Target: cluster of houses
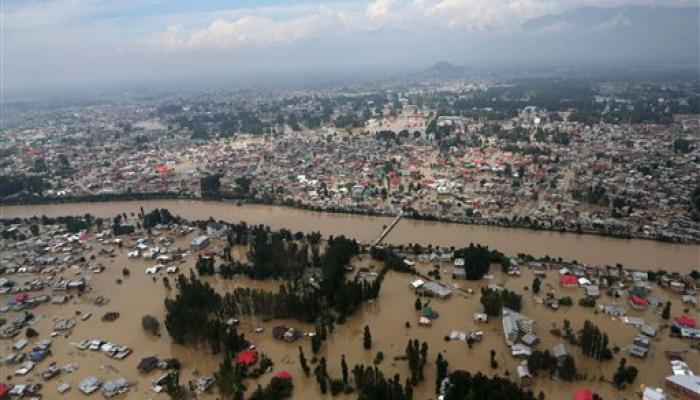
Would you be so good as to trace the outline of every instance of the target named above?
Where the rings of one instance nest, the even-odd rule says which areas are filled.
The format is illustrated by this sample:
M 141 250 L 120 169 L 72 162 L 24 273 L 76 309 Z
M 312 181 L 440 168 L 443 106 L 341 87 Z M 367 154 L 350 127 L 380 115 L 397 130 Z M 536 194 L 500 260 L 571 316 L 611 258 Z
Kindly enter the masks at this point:
M 102 339 L 86 339 L 77 344 L 77 348 L 82 351 L 87 350 L 96 351 L 100 351 L 106 355 L 107 357 L 120 360 L 125 358 L 132 353 L 132 349 L 127 346 L 101 340 Z
M 2 363 L 4 368 L 12 368 L 14 376 L 19 378 L 27 376 L 51 356 L 52 339 L 35 340 L 30 346 L 30 332 L 37 334 L 33 327 L 39 318 L 31 310 L 42 304 L 63 305 L 90 289 L 86 273 L 100 273 L 105 269 L 102 264 L 92 259 L 86 260 L 83 254 L 92 248 L 93 242 L 103 246 L 101 254 L 110 255 L 109 249 L 118 244 L 104 231 L 95 235 L 67 233 L 61 225 L 43 225 L 38 235 L 28 232 L 27 225 L 13 225 L 15 234 L 33 236 L 32 239 L 18 241 L 4 240 L 2 246 L 6 250 L 0 264 L 0 291 L 4 300 L 0 307 L 0 314 L 14 314 L 12 318 L 4 319 L 0 331 L 0 339 L 12 339 L 26 328 L 27 336 L 16 339 L 7 355 L 3 354 Z M 78 389 L 85 394 L 89 394 L 101 388 L 105 397 L 112 397 L 125 392 L 131 385 L 122 378 L 102 382 L 99 378 L 87 377 L 78 385 Z M 87 340 L 75 345 L 81 350 L 100 351 L 108 357 L 122 360 L 133 351 L 127 346 L 96 340 Z M 42 395 L 42 385 L 30 381 L 17 381 L 10 385 L 2 385 L 0 392 L 13 398 L 22 398 Z M 86 321 L 92 313 L 79 313 L 74 317 L 53 316 L 51 337 L 57 336 L 62 332 L 69 334 L 79 320 Z M 72 373 L 78 368 L 74 362 L 61 366 L 52 361 L 37 374 L 44 380 L 51 380 L 62 374 Z M 96 305 L 103 305 L 108 301 L 104 296 L 84 297 Z M 63 382 L 56 387 L 59 394 L 67 393 L 72 388 L 69 383 Z
M 100 378 L 94 375 L 90 375 L 79 382 L 78 387 L 81 392 L 86 395 L 89 395 L 101 389 L 104 396 L 108 398 L 111 398 L 124 393 L 128 392 L 132 385 L 124 378 L 117 378 L 103 382 Z

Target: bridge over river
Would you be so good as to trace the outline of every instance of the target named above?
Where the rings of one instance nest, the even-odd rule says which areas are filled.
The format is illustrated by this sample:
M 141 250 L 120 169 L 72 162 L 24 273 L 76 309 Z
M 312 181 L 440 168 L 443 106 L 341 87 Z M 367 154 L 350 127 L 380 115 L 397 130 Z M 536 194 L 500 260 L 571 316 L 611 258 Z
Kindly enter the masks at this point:
M 396 216 L 389 225 L 386 226 L 383 230 L 371 243 L 372 246 L 375 246 L 381 243 L 384 239 L 391 231 L 396 225 L 399 222 L 403 215 L 403 210 L 400 210 Z

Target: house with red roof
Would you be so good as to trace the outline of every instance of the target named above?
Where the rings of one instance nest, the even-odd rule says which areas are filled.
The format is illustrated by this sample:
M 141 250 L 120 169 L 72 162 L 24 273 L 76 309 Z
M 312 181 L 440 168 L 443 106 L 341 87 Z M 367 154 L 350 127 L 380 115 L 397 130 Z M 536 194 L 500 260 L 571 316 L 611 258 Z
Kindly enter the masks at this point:
M 578 278 L 574 275 L 563 275 L 561 276 L 560 277 L 560 285 L 564 287 L 571 288 L 576 288 L 578 285 Z
M 285 370 L 281 371 L 280 371 L 274 376 L 279 379 L 290 380 L 292 379 L 292 374 Z
M 10 399 L 9 398 L 9 393 L 10 389 L 9 386 L 8 386 L 4 384 L 0 384 L 0 400 Z
M 647 299 L 641 296 L 637 295 L 634 295 L 630 296 L 630 303 L 633 309 L 641 311 L 648 309 L 649 303 Z
M 593 398 L 593 394 L 590 389 L 584 388 L 580 388 L 582 389 L 577 389 L 572 398 L 572 400 L 592 400 Z
M 28 299 L 28 295 L 26 294 L 16 294 L 14 298 L 16 302 L 20 303 L 24 302 Z
M 674 320 L 674 325 L 678 327 L 695 328 L 697 327 L 697 322 L 692 317 L 684 315 L 673 318 L 675 319 Z
M 235 359 L 236 364 L 249 366 L 256 363 L 258 358 L 258 354 L 256 349 L 248 349 L 237 353 L 236 352 Z

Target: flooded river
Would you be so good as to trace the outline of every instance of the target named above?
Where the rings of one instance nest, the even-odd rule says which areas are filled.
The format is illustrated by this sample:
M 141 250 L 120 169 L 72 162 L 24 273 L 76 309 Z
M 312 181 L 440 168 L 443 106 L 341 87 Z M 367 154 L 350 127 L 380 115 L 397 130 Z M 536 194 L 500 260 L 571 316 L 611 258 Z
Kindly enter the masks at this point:
M 592 264 L 611 265 L 618 263 L 631 267 L 646 268 L 685 272 L 700 268 L 700 246 L 668 243 L 634 239 L 620 239 L 607 237 L 531 230 L 403 219 L 396 226 L 384 241 L 394 244 L 419 243 L 423 245 L 462 247 L 472 242 L 488 246 L 508 254 L 527 253 L 536 256 L 550 256 Z M 149 201 L 138 201 L 20 206 L 0 206 L 0 217 L 44 215 L 52 216 L 92 214 L 96 216 L 111 217 L 120 212 L 136 212 L 142 207 L 147 211 L 156 208 L 166 208 L 176 214 L 188 219 L 206 219 L 211 216 L 218 220 L 237 221 L 268 225 L 274 229 L 284 228 L 301 232 L 319 231 L 324 235 L 345 235 L 363 242 L 371 242 L 392 219 L 385 217 L 375 217 L 346 214 L 334 214 L 302 210 L 277 206 L 253 205 L 236 205 L 228 203 L 181 200 L 153 200 Z

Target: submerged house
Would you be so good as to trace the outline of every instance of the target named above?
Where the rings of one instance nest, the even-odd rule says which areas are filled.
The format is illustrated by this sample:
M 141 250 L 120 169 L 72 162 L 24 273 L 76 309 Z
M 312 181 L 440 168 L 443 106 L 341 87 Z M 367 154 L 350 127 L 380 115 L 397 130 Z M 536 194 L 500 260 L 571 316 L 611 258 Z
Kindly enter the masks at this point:
M 156 357 L 152 356 L 148 357 L 146 357 L 141 360 L 137 366 L 137 370 L 141 373 L 147 373 L 157 368 L 158 366 L 159 361 Z
M 556 362 L 562 362 L 564 358 L 568 355 L 568 352 L 563 344 L 560 344 L 552 348 L 551 353 L 553 357 L 558 361 Z
M 560 284 L 562 287 L 569 288 L 576 288 L 578 285 L 578 278 L 574 275 L 567 275 L 569 274 L 560 276 Z
M 88 376 L 83 380 L 79 383 L 78 388 L 79 386 L 80 391 L 87 395 L 88 395 L 96 391 L 101 387 L 102 381 L 98 377 L 94 376 Z
M 700 376 L 686 375 L 671 375 L 665 378 L 666 385 L 676 391 L 685 395 L 689 399 L 696 400 L 700 400 Z
M 517 373 L 519 382 L 521 386 L 526 387 L 531 385 L 532 383 L 532 376 L 529 370 L 528 366 L 526 362 L 524 362 L 517 366 Z
M 508 346 L 513 346 L 520 336 L 522 334 L 530 334 L 534 332 L 534 320 L 512 310 L 504 308 L 502 312 L 503 313 L 502 320 L 502 327 L 505 339 Z
M 190 246 L 191 249 L 196 251 L 197 250 L 201 250 L 206 247 L 209 243 L 209 237 L 205 235 L 201 235 L 196 237 L 191 241 Z
M 452 290 L 436 282 L 432 281 L 428 281 L 423 284 L 421 289 L 428 293 L 429 293 L 435 297 L 443 299 L 449 298 L 452 294 Z
M 431 319 L 431 320 L 436 319 L 439 317 L 439 313 L 433 309 L 428 304 L 424 304 L 421 308 L 421 317 Z
M 453 279 L 466 279 L 467 275 L 466 272 L 465 263 L 465 259 L 463 258 L 455 258 L 454 262 L 453 271 Z
M 282 340 L 289 342 L 293 342 L 297 340 L 300 335 L 299 331 L 293 327 L 279 326 L 275 326 L 272 330 L 272 334 L 275 339 Z
M 236 364 L 249 366 L 257 362 L 258 356 L 257 350 L 253 349 L 248 349 L 237 353 L 236 352 L 235 359 Z
M 646 298 L 643 297 L 638 295 L 631 295 L 630 298 L 630 305 L 631 305 L 633 309 L 640 311 L 646 310 L 648 308 L 649 304 L 649 303 Z
M 119 378 L 105 382 L 102 388 L 103 395 L 108 398 L 110 398 L 126 392 L 130 389 L 130 385 L 125 378 Z

